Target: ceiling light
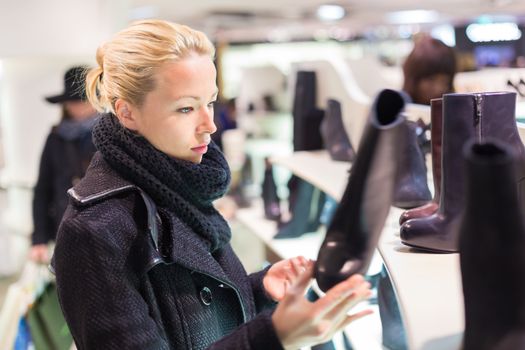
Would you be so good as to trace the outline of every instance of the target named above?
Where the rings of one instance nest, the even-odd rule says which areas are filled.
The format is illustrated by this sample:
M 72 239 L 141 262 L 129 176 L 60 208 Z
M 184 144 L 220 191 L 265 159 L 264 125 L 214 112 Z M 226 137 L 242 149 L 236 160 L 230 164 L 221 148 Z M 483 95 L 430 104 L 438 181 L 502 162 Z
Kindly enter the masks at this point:
M 394 24 L 406 24 L 429 23 L 435 22 L 439 19 L 439 15 L 436 11 L 428 10 L 406 10 L 408 11 L 403 11 L 389 12 L 386 16 L 388 22 Z
M 338 5 L 322 5 L 318 7 L 317 11 L 317 15 L 320 20 L 325 21 L 334 21 L 342 19 L 345 15 L 345 9 L 342 7 Z
M 484 42 L 507 41 L 512 41 L 520 39 L 522 35 L 522 33 L 516 23 L 505 22 L 507 23 L 483 23 L 485 24 L 474 23 L 467 26 L 466 31 L 467 37 L 473 42 Z

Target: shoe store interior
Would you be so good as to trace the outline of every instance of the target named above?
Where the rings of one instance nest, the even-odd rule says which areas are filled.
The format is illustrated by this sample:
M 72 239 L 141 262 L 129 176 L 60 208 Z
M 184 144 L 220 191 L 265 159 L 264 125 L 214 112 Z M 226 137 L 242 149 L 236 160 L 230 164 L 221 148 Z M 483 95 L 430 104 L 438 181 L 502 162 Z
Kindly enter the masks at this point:
M 267 0 L 259 3 L 237 0 L 94 0 L 0 1 L 0 350 L 145 349 L 486 350 L 525 350 L 525 2 L 517 0 L 337 0 Z M 172 119 L 163 131 L 140 115 L 168 80 L 191 94 L 208 88 L 199 57 L 206 57 L 216 75 L 216 98 L 210 103 L 205 145 L 190 148 L 201 157 L 195 162 L 167 152 L 167 144 L 153 142 L 164 137 L 178 145 L 188 119 Z M 124 58 L 112 69 L 107 62 L 117 44 L 127 56 L 136 58 L 162 40 L 153 31 L 169 22 L 190 27 L 171 26 L 179 36 L 203 32 L 213 46 L 212 61 L 195 47 L 160 67 L 197 67 L 153 83 L 135 84 L 133 90 L 147 89 L 135 107 L 115 78 L 120 71 L 159 77 L 159 66 L 130 66 Z M 117 43 L 118 36 L 134 26 L 144 28 L 143 51 L 132 29 Z

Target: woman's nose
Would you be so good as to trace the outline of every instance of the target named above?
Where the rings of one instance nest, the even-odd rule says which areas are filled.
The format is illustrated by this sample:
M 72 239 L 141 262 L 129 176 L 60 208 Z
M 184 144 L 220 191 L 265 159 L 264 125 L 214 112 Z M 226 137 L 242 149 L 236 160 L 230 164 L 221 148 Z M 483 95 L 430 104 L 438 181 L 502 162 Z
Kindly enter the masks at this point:
M 205 108 L 201 114 L 201 116 L 200 133 L 207 133 L 212 134 L 216 132 L 217 128 L 214 122 L 214 116 L 213 109 Z

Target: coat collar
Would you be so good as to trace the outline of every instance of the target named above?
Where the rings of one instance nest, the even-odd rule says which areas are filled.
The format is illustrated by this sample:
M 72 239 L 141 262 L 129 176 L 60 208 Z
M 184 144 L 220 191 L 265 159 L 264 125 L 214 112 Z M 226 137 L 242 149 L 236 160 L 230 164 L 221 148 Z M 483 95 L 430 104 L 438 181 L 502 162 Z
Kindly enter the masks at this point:
M 76 185 L 67 192 L 72 199 L 75 205 L 79 206 L 90 205 L 120 193 L 137 191 L 139 188 L 124 178 L 113 169 L 103 158 L 100 152 L 96 152 L 92 159 L 91 163 L 86 172 L 86 176 Z
M 162 256 L 158 248 L 158 213 L 154 203 L 142 189 L 125 179 L 104 160 L 100 152 L 96 152 L 88 169 L 85 177 L 74 187 L 67 191 L 75 206 L 82 207 L 91 205 L 121 194 L 134 192 L 141 195 L 145 204 L 148 215 L 149 238 L 140 240 L 138 249 L 140 258 L 140 270 L 145 273 L 159 263 L 175 263 L 183 266 L 191 270 L 206 274 L 225 283 L 232 284 L 220 265 L 210 252 L 202 239 L 178 218 L 174 212 L 169 212 L 169 224 L 163 223 L 165 230 L 170 229 L 171 249 Z

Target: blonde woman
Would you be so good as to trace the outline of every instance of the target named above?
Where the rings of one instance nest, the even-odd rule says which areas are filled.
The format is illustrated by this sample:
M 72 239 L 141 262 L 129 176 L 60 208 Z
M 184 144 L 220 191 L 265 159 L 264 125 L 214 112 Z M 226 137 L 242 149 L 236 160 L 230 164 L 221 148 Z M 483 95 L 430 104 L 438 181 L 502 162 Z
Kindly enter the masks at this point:
M 209 138 L 216 128 L 213 122 L 213 105 L 217 97 L 216 70 L 213 63 L 214 48 L 204 34 L 184 26 L 158 20 L 147 20 L 134 23 L 97 50 L 98 66 L 87 74 L 88 99 L 99 110 L 105 112 L 97 122 L 93 134 L 97 152 L 84 178 L 69 192 L 71 200 L 60 226 L 52 265 L 55 269 L 60 302 L 78 349 L 265 349 L 296 348 L 325 341 L 351 321 L 368 313 L 346 314 L 353 305 L 369 296 L 369 284 L 360 276 L 355 276 L 335 287 L 314 304 L 303 297 L 312 275 L 312 262 L 300 257 L 282 261 L 256 274 L 247 275 L 229 244 L 231 233 L 227 224 L 211 203 L 224 194 L 229 183 L 230 175 L 225 158 Z

